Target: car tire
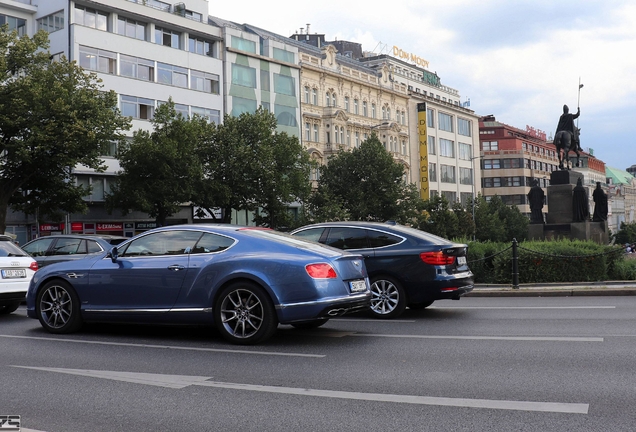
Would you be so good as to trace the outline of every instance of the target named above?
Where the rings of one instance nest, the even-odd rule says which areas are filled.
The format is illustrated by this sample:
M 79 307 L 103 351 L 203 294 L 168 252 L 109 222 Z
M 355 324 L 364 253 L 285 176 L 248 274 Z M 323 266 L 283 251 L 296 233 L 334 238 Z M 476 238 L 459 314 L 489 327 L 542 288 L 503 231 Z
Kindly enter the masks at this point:
M 266 340 L 272 336 L 277 329 L 278 321 L 272 301 L 268 294 L 260 287 L 252 283 L 246 282 L 238 282 L 225 287 L 220 293 L 214 309 L 214 317 L 217 328 L 223 337 L 230 342 L 239 345 L 246 345 L 255 344 Z
M 21 303 L 20 301 L 16 301 L 18 302 L 8 303 L 3 306 L 0 306 L 0 315 L 7 315 L 12 313 L 18 309 Z
M 426 301 L 426 302 L 410 304 L 409 303 L 408 307 L 413 310 L 419 310 L 424 309 L 430 306 L 435 302 L 433 301 Z
M 292 323 L 291 324 L 292 326 L 297 329 L 313 329 L 321 327 L 329 321 L 328 319 L 321 319 L 319 320 L 315 320 Z
M 376 276 L 370 280 L 371 290 L 371 305 L 369 310 L 372 316 L 376 318 L 389 319 L 397 317 L 402 314 L 406 307 L 406 296 L 404 290 L 398 282 L 391 278 L 384 276 Z
M 36 298 L 36 314 L 41 324 L 48 332 L 57 334 L 70 333 L 74 332 L 80 329 L 83 323 L 81 316 L 79 299 L 75 291 L 71 285 L 64 281 L 58 280 L 53 280 L 45 284 L 39 291 Z

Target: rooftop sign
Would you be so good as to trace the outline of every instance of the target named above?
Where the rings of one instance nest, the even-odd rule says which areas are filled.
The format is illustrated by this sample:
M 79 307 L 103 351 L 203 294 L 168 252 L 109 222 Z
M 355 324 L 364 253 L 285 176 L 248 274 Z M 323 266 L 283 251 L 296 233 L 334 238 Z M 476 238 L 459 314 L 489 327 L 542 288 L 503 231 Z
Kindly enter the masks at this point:
M 405 59 L 412 62 L 421 67 L 425 68 L 429 68 L 429 62 L 426 60 L 414 54 L 404 51 L 397 46 L 393 46 L 393 56 L 401 59 Z

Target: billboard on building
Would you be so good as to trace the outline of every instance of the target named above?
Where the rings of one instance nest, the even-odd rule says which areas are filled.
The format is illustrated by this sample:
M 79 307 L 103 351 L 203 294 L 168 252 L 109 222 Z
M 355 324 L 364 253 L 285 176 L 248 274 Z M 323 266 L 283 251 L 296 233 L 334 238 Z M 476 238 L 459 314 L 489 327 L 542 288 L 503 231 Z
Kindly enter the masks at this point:
M 425 200 L 429 200 L 428 161 L 427 125 L 427 111 L 426 102 L 417 103 L 418 129 L 419 145 L 420 167 L 419 169 L 420 173 L 420 197 Z

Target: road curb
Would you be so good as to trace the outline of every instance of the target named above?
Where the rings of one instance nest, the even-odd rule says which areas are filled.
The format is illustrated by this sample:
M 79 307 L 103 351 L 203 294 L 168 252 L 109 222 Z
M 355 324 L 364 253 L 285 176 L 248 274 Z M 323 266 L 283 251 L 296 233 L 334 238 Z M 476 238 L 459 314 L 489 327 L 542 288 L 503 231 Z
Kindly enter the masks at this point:
M 516 289 L 510 288 L 476 288 L 471 292 L 465 295 L 467 297 L 544 297 L 567 296 L 631 296 L 636 295 L 636 287 L 631 286 L 629 287 L 608 287 L 604 288 L 594 287 L 581 287 L 543 288 L 539 287 L 535 288 L 521 288 Z

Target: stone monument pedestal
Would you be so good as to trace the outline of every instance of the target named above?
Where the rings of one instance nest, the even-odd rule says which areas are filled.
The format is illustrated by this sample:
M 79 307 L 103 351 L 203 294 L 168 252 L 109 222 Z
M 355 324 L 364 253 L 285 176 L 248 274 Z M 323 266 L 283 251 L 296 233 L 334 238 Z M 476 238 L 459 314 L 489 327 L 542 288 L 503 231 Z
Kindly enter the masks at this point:
M 575 171 L 564 170 L 551 172 L 550 185 L 547 189 L 547 196 L 549 209 L 546 219 L 546 224 L 530 224 L 528 234 L 529 240 L 557 239 L 562 238 L 586 240 L 592 240 L 600 244 L 609 244 L 609 233 L 607 221 L 595 222 L 588 220 L 574 223 L 572 203 L 573 190 L 579 178 L 583 179 L 583 175 Z M 589 189 L 585 187 L 586 191 L 589 197 Z

